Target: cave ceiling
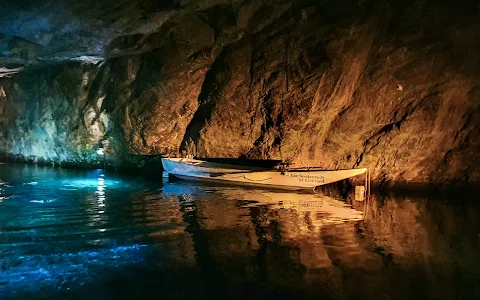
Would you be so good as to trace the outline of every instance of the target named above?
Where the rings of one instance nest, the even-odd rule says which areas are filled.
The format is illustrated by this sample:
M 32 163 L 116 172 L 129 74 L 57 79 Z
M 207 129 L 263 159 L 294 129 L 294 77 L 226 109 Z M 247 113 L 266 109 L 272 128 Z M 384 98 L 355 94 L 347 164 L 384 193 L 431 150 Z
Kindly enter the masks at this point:
M 98 63 L 106 58 L 106 49 L 109 43 L 115 38 L 122 35 L 145 34 L 153 32 L 170 17 L 178 13 L 188 5 L 187 1 L 158 1 L 142 0 L 138 1 L 120 0 L 87 0 L 83 1 L 69 0 L 21 0 L 17 1 L 0 1 L 0 74 L 7 76 L 17 72 L 26 67 L 31 67 L 70 60 L 84 61 L 88 63 Z

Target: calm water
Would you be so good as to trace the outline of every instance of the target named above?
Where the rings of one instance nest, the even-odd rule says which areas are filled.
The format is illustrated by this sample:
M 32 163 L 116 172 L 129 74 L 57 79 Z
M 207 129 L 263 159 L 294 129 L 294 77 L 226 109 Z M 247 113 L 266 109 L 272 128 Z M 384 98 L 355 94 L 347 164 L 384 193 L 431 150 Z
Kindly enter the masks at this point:
M 78 171 L 42 167 L 2 164 L 0 168 L 0 299 L 21 298 L 118 299 L 284 299 L 474 299 L 480 297 L 480 210 L 477 206 L 453 205 L 435 199 L 391 198 L 372 197 L 367 201 L 352 203 L 354 208 L 340 201 L 325 196 L 243 188 L 206 186 L 182 181 L 170 182 L 166 178 L 148 179 L 95 171 Z

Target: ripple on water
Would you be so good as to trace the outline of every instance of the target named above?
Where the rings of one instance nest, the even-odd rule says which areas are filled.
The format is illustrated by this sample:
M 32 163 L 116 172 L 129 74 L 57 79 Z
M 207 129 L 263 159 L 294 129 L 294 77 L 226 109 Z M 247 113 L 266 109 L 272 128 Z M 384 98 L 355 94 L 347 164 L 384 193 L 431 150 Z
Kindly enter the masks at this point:
M 478 288 L 480 261 L 477 250 L 480 246 L 478 208 L 462 208 L 423 199 L 373 197 L 368 201 L 353 203 L 357 210 L 343 201 L 316 194 L 302 194 L 268 190 L 206 185 L 180 181 L 170 181 L 162 176 L 155 180 L 104 173 L 100 171 L 79 171 L 48 168 L 1 165 L 0 173 L 0 296 L 24 298 L 96 298 L 144 298 L 156 294 L 159 298 L 180 299 L 209 299 L 228 298 L 269 299 L 282 297 L 315 299 L 376 298 L 408 299 L 412 297 L 446 299 L 480 295 Z

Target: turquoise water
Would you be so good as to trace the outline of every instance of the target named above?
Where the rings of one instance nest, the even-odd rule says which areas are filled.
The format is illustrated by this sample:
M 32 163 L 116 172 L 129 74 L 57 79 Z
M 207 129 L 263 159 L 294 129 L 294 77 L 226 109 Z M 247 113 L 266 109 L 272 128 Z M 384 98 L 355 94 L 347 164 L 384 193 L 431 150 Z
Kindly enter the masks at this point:
M 0 164 L 0 299 L 41 299 L 45 298 L 104 299 L 158 298 L 173 299 L 269 299 L 274 298 L 297 299 L 473 299 L 480 297 L 480 239 L 479 208 L 473 204 L 460 204 L 427 197 L 420 198 L 403 196 L 385 197 L 374 195 L 367 201 L 351 201 L 347 203 L 318 194 L 299 194 L 269 190 L 195 184 L 183 181 L 170 181 L 160 175 L 147 178 L 94 170 L 72 170 L 34 166 Z

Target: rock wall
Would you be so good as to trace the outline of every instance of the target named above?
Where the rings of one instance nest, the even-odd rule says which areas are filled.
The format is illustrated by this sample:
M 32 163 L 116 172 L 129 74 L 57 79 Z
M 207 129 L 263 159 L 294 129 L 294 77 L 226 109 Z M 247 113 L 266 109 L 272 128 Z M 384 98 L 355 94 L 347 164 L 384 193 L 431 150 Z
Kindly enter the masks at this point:
M 71 160 L 81 164 L 92 159 L 92 152 L 100 140 L 109 140 L 111 162 L 119 164 L 132 155 L 149 155 L 188 153 L 203 157 L 238 157 L 287 160 L 298 166 L 313 165 L 328 168 L 370 167 L 375 182 L 479 184 L 480 180 L 480 125 L 480 55 L 480 23 L 478 6 L 475 2 L 441 3 L 434 1 L 293 1 L 205 1 L 180 3 L 150 32 L 124 35 L 112 40 L 107 49 L 108 60 L 100 66 L 84 66 L 77 64 L 44 67 L 0 81 L 8 97 L 0 97 L 3 151 L 6 155 L 34 156 L 56 161 Z
M 24 73 L 2 84 L 4 93 L 0 100 L 0 140 L 1 138 L 0 151 L 7 155 L 34 161 L 54 162 L 68 162 L 80 164 L 87 164 L 94 163 L 97 159 L 96 155 L 97 145 L 105 129 L 103 123 L 96 119 L 97 112 L 102 103 L 88 104 L 88 83 L 93 74 L 94 70 L 75 64 L 67 64 Z

